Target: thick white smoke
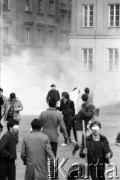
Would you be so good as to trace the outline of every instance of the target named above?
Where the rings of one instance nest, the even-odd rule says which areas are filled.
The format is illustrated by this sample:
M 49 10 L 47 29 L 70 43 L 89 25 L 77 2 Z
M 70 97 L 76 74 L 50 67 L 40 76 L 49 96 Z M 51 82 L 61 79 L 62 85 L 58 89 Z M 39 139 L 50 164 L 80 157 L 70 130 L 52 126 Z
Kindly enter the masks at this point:
M 53 51 L 46 51 L 41 57 L 37 57 L 29 51 L 25 51 L 20 54 L 13 54 L 7 59 L 3 59 L 1 65 L 1 86 L 4 90 L 4 95 L 8 97 L 11 92 L 15 92 L 17 96 L 22 102 L 25 110 L 21 113 L 26 115 L 31 114 L 31 115 L 35 114 L 38 115 L 41 111 L 47 109 L 46 98 L 47 94 L 51 84 L 55 83 L 57 87 L 56 87 L 60 92 L 65 91 L 71 92 L 74 87 L 80 87 L 82 94 L 85 87 L 88 87 L 93 90 L 95 97 L 94 101 L 96 106 L 98 107 L 116 102 L 116 99 L 120 100 L 119 98 L 120 82 L 118 77 L 120 77 L 119 74 L 111 79 L 111 76 L 107 77 L 107 76 L 101 73 L 100 75 L 87 76 L 83 73 L 80 65 L 77 60 L 70 58 L 69 54 L 64 54 L 61 56 Z

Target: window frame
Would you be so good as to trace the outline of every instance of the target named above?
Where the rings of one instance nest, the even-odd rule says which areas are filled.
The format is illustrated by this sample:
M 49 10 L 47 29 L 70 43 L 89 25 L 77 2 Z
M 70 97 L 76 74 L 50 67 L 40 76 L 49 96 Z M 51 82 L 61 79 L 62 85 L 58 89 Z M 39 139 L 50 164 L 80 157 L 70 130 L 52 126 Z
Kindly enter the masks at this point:
M 119 48 L 108 48 L 108 63 L 107 68 L 108 66 L 107 71 L 110 72 L 117 72 L 119 68 L 119 59 L 120 57 L 119 52 Z M 112 60 L 112 66 L 111 67 L 112 67 L 110 70 L 110 55 L 113 57 Z M 110 49 L 111 50 L 114 52 L 111 54 L 110 53 Z M 115 61 L 117 60 L 117 66 L 115 65 Z M 118 55 L 117 59 L 115 58 L 118 53 Z M 115 52 L 117 49 L 117 53 L 116 55 Z
M 83 66 L 84 70 L 86 70 L 88 72 L 93 72 L 93 56 L 93 48 L 82 48 L 83 52 Z M 84 59 L 85 55 L 85 49 L 87 51 L 86 58 L 86 66 L 85 63 L 85 57 Z M 92 67 L 90 70 L 90 61 L 92 62 L 92 64 L 91 62 L 92 66 L 91 67 Z M 90 55 L 92 55 L 92 59 L 90 59 Z M 92 54 L 90 54 L 90 49 L 92 52 Z
M 94 4 L 83 4 L 83 27 L 86 28 L 93 28 L 94 27 Z M 92 20 L 91 22 L 90 20 L 90 6 L 92 6 L 93 7 L 93 11 Z M 87 6 L 87 22 L 86 20 L 87 24 L 88 25 L 85 25 L 85 6 Z M 92 21 L 92 25 L 90 25 L 90 21 L 91 23 Z
M 108 4 L 108 27 L 112 28 L 116 27 L 114 28 L 120 27 L 120 4 L 115 3 L 117 4 Z M 117 27 L 116 22 L 116 7 L 118 4 L 119 8 L 119 17 L 118 15 L 119 19 L 119 24 Z M 114 6 L 113 19 L 113 27 L 111 24 L 111 20 L 110 17 L 111 19 L 110 11 L 111 13 L 110 8 L 112 6 Z

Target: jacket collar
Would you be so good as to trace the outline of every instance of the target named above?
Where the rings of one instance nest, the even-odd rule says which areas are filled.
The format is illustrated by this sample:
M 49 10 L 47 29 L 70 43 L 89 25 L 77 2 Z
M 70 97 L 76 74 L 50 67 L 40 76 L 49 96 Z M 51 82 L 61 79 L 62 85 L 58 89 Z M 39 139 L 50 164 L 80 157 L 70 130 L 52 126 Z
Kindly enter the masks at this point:
M 93 137 L 91 133 L 86 139 L 86 140 L 91 141 L 93 140 Z M 106 140 L 106 137 L 105 136 L 100 134 L 100 140 Z
M 56 110 L 57 112 L 56 108 L 49 107 L 47 110 Z

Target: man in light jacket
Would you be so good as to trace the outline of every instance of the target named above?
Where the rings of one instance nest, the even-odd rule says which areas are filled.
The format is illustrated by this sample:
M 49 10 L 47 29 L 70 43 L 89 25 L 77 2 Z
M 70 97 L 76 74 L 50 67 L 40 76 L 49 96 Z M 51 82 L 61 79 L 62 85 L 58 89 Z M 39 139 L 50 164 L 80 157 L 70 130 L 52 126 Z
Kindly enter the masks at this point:
M 5 104 L 5 108 L 4 121 L 9 121 L 9 119 L 14 119 L 18 121 L 19 122 L 21 118 L 20 115 L 20 111 L 22 111 L 23 110 L 23 106 L 20 100 L 17 98 L 15 93 L 11 93 L 9 98 L 6 100 Z
M 39 119 L 34 119 L 31 124 L 32 128 L 32 131 L 24 137 L 22 144 L 21 153 L 21 157 L 24 163 L 25 166 L 26 164 L 25 180 L 48 180 L 48 175 L 47 160 L 47 156 L 48 156 L 53 159 L 54 159 L 54 155 L 51 149 L 50 142 L 48 136 L 44 134 L 40 131 L 41 127 L 41 123 L 40 123 Z

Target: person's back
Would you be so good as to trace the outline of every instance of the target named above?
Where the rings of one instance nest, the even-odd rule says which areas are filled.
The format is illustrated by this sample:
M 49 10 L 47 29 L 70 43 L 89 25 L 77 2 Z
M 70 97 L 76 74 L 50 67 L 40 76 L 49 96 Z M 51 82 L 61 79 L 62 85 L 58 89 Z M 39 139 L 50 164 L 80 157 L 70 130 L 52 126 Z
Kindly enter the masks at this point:
M 44 134 L 40 131 L 41 127 L 41 125 L 39 119 L 34 119 L 31 124 L 32 126 L 32 131 L 24 137 L 22 144 L 21 153 L 21 157 L 24 163 L 25 166 L 26 164 L 25 180 L 31 180 L 35 179 L 44 180 L 48 180 L 48 173 L 47 160 L 47 156 L 48 156 L 53 159 L 54 159 L 54 155 L 51 149 L 50 142 L 48 136 Z
M 61 120 L 62 118 L 62 114 L 54 108 L 48 108 L 47 110 L 42 112 L 40 116 L 40 119 L 43 133 L 47 134 L 51 142 L 58 142 L 58 126 L 60 122 L 61 124 L 61 121 L 64 127 L 64 125 L 63 121 Z

